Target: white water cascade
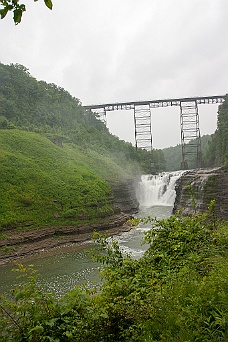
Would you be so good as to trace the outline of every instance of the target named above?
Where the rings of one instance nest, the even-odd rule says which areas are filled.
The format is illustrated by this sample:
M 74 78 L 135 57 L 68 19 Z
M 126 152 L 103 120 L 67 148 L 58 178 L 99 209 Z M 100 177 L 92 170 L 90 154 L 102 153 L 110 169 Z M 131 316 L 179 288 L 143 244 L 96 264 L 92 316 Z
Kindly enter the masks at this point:
M 164 172 L 157 175 L 142 175 L 140 184 L 139 182 L 139 187 L 137 195 L 137 198 L 141 207 L 166 206 L 171 206 L 173 207 L 176 195 L 175 188 L 175 184 L 177 180 L 183 173 L 183 171 L 177 171 L 173 172 Z

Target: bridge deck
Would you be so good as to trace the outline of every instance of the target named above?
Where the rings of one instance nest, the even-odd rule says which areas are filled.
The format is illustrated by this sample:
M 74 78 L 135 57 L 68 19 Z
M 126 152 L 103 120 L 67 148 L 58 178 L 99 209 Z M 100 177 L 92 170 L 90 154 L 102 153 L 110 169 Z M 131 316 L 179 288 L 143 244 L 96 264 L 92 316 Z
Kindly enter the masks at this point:
M 134 109 L 136 105 L 137 106 L 144 105 L 149 105 L 151 109 L 152 108 L 160 107 L 175 106 L 180 106 L 181 102 L 189 102 L 196 101 L 198 105 L 199 104 L 206 104 L 221 103 L 223 102 L 226 95 L 215 95 L 211 96 L 207 96 L 191 97 L 181 98 L 163 99 L 155 100 L 139 101 L 121 102 L 115 103 L 95 104 L 83 106 L 86 109 L 104 109 L 105 111 L 122 110 L 127 110 Z

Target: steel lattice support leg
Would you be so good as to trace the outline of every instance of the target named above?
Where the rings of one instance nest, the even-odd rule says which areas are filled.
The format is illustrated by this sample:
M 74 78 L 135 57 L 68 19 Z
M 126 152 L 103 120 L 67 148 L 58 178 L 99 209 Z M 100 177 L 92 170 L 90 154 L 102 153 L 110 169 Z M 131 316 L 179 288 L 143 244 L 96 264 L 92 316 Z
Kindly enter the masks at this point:
M 96 111 L 97 114 L 98 112 L 99 118 L 105 125 L 107 125 L 106 111 L 105 108 L 102 108 L 97 110 Z
M 196 168 L 200 168 L 202 162 L 201 145 L 201 141 L 199 125 L 199 121 L 198 106 L 196 101 L 192 101 L 190 102 L 180 102 L 180 113 L 181 135 L 182 154 L 182 158 L 181 169 L 188 169 L 188 165 L 189 157 L 195 157 Z
M 149 151 L 152 150 L 152 140 L 151 119 L 151 115 L 150 106 L 148 105 L 135 105 L 134 108 L 134 113 L 135 131 L 135 135 L 136 149 L 141 148 L 141 149 L 145 149 Z

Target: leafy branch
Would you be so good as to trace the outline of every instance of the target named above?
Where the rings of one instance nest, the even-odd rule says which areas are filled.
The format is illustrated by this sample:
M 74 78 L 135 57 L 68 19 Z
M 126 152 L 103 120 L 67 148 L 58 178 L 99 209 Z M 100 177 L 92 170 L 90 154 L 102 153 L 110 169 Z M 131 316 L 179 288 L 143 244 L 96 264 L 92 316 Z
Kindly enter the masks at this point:
M 0 8 L 0 13 L 1 19 L 5 18 L 8 13 L 8 12 L 13 11 L 13 19 L 16 25 L 21 22 L 22 16 L 25 11 L 26 11 L 26 7 L 25 5 L 20 3 L 19 0 L 0 0 L 0 6 L 2 6 L 2 8 Z M 52 0 L 44 0 L 45 5 L 50 9 L 53 7 Z M 38 1 L 39 0 L 34 0 L 34 2 Z

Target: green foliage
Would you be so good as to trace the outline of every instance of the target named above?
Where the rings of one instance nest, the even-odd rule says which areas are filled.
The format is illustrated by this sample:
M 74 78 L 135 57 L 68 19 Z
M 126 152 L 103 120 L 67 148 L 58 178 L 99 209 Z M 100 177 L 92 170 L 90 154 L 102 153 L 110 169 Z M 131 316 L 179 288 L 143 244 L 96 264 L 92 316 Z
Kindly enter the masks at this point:
M 13 13 L 13 19 L 15 24 L 17 24 L 21 22 L 22 16 L 25 11 L 26 11 L 26 7 L 25 5 L 20 3 L 19 0 L 0 0 L 0 6 L 3 8 L 0 8 L 0 11 L 1 19 L 5 18 L 5 17 L 11 10 Z M 45 5 L 50 9 L 52 9 L 52 0 L 44 0 Z M 39 0 L 34 0 L 34 2 L 38 1 Z
M 58 300 L 53 295 L 43 293 L 39 288 L 36 282 L 36 275 L 31 267 L 27 269 L 19 263 L 17 271 L 29 279 L 1 299 L 0 304 L 1 311 L 0 320 L 1 342 L 12 341 L 104 341 L 108 342 L 121 341 L 171 341 L 175 342 L 184 341 L 196 341 L 207 342 L 227 341 L 228 335 L 228 276 L 227 272 L 228 228 L 227 222 L 217 222 L 216 229 L 210 215 L 196 215 L 192 217 L 181 217 L 177 215 L 167 219 L 159 220 L 149 218 L 145 219 L 136 219 L 134 223 L 151 221 L 152 229 L 145 234 L 145 241 L 149 247 L 143 256 L 139 259 L 132 258 L 129 254 L 125 254 L 115 240 L 95 234 L 94 239 L 99 245 L 99 254 L 93 252 L 93 256 L 103 265 L 101 271 L 103 280 L 99 291 L 76 287 Z M 213 203 L 210 204 L 213 213 Z
M 217 221 L 215 213 L 215 200 L 211 200 L 211 201 L 208 207 L 209 212 L 210 212 L 212 224 L 213 224 L 213 228 L 216 229 L 216 221 Z
M 91 160 L 90 155 L 86 155 L 77 148 L 67 144 L 64 148 L 60 148 L 47 139 L 35 133 L 19 131 L 20 130 L 1 130 L 0 139 L 0 158 L 1 162 L 0 177 L 1 196 L 0 199 L 0 227 L 36 226 L 58 224 L 75 223 L 83 219 L 92 219 L 109 215 L 113 213 L 111 201 L 111 191 L 110 187 L 106 181 L 102 180 L 99 176 L 100 167 L 107 172 L 112 169 L 113 177 L 118 177 L 122 170 L 106 160 L 104 160 L 101 167 L 102 158 L 97 155 L 97 160 Z
M 223 104 L 219 106 L 218 115 L 217 131 L 213 134 L 211 144 L 210 142 L 209 148 L 207 153 L 207 157 L 210 164 L 210 165 L 219 166 L 223 165 L 228 168 L 228 97 L 227 94 L 225 100 Z
M 4 117 L 2 116 L 0 116 L 0 129 L 12 129 L 16 127 L 9 121 Z
M 135 260 L 128 255 L 123 254 L 116 242 L 98 239 L 106 254 L 100 256 L 98 260 L 107 263 L 102 272 L 104 278 L 102 289 L 102 295 L 109 304 L 109 318 L 114 317 L 111 331 L 116 334 L 112 341 L 226 341 L 228 334 L 228 291 L 228 276 L 226 271 L 227 265 L 228 228 L 227 223 L 217 223 L 216 230 L 214 228 L 214 223 L 208 215 L 200 215 L 191 217 L 172 216 L 168 219 L 158 220 L 154 219 L 140 220 L 146 222 L 151 221 L 152 229 L 145 235 L 145 241 L 149 244 L 149 248 L 141 259 Z M 118 329 L 113 325 L 118 321 Z

